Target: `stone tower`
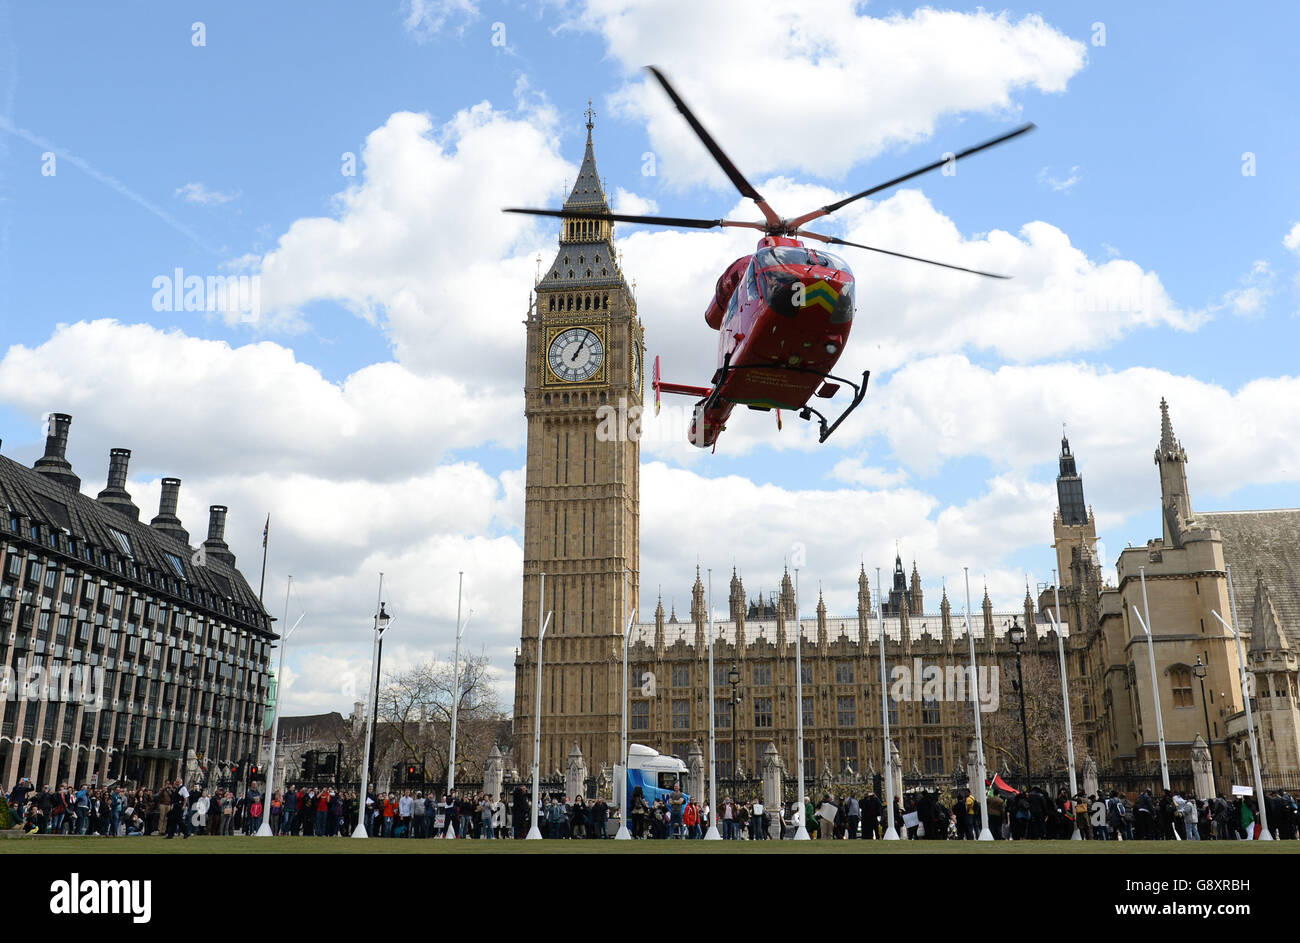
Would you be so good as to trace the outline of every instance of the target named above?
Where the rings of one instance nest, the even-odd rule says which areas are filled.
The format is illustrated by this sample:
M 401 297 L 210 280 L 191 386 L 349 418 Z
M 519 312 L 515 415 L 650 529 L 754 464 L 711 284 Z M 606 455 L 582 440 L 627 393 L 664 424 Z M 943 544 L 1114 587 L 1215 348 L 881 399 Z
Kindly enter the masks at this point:
M 554 612 L 545 639 L 540 763 L 543 773 L 563 767 L 575 741 L 592 769 L 617 761 L 623 629 L 637 603 L 639 572 L 639 415 L 642 399 L 644 338 L 634 300 L 618 264 L 611 221 L 597 217 L 610 211 L 594 157 L 592 111 L 588 108 L 585 154 L 564 210 L 593 218 L 563 218 L 555 260 L 541 275 L 526 323 L 525 408 L 527 435 L 521 652 L 516 660 L 515 731 L 533 730 L 539 610 Z M 518 744 L 521 771 L 532 766 L 532 738 L 521 734 Z M 538 599 L 544 572 L 546 597 Z
M 1067 437 L 1062 436 L 1059 460 L 1059 473 L 1057 478 L 1058 506 L 1053 523 L 1054 546 L 1057 558 L 1058 582 L 1062 588 L 1076 586 L 1074 567 L 1075 560 L 1091 561 L 1096 558 L 1097 539 L 1095 520 L 1090 508 L 1085 505 L 1082 480 Z

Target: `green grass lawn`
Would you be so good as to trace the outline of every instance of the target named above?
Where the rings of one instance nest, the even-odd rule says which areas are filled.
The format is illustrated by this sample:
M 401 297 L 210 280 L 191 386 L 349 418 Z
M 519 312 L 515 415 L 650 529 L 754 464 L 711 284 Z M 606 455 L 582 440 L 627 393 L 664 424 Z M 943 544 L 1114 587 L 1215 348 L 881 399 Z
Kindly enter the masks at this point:
M 301 854 L 549 854 L 940 854 L 1194 854 L 1274 854 L 1300 851 L 1299 842 L 1090 842 L 1050 841 L 1032 842 L 898 841 L 757 842 L 651 841 L 583 841 L 444 840 L 275 838 L 197 836 L 191 839 L 150 837 L 115 838 L 60 836 L 28 836 L 12 832 L 0 834 L 0 854 L 235 854 L 258 853 Z

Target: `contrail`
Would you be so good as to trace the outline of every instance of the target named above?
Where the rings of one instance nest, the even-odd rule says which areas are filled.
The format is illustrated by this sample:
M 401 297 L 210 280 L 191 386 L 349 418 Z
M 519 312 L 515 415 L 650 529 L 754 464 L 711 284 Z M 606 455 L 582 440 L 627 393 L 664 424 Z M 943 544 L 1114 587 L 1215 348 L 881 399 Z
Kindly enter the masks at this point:
M 7 116 L 0 116 L 0 129 L 46 151 L 52 152 L 61 160 L 70 163 L 94 179 L 104 184 L 157 217 L 205 250 L 215 255 L 221 255 L 219 250 L 205 243 L 195 232 L 115 178 L 96 169 L 84 160 L 34 133 L 26 129 L 15 126 Z

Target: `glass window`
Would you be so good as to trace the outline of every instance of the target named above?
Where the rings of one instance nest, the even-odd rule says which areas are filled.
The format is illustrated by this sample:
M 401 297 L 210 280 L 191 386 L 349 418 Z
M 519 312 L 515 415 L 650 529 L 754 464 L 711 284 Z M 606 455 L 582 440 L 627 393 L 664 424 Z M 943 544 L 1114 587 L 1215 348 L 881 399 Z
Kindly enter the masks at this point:
M 634 730 L 649 730 L 649 702 L 645 700 L 632 700 L 630 707 L 630 727 Z
M 891 725 L 896 728 L 899 724 L 898 709 L 898 705 L 891 695 L 887 695 L 888 720 Z
M 839 758 L 840 762 L 839 766 L 840 772 L 844 773 L 848 772 L 850 768 L 856 770 L 858 766 L 858 742 L 855 740 L 841 740 L 839 743 Z
M 689 665 L 674 665 L 672 668 L 672 683 L 674 687 L 690 687 L 690 669 Z
M 804 662 L 801 666 L 801 684 L 813 684 L 813 669 L 811 664 Z
M 815 726 L 815 698 L 812 696 L 804 696 L 802 700 L 802 709 L 803 725 L 806 729 Z
M 854 683 L 854 665 L 850 662 L 842 662 L 836 664 L 836 683 L 841 684 L 849 684 Z
M 1191 674 L 1188 668 L 1180 666 L 1171 669 L 1169 673 L 1175 707 L 1193 707 L 1191 680 Z
M 771 728 L 773 724 L 772 701 L 770 697 L 754 698 L 754 724 L 756 728 Z
M 754 665 L 753 674 L 753 684 L 756 686 L 771 686 L 772 668 L 770 663 L 762 663 Z
M 939 724 L 941 721 L 940 709 L 938 701 L 933 699 L 924 699 L 922 703 L 922 722 L 925 724 Z
M 928 775 L 941 775 L 944 771 L 944 764 L 942 738 L 938 737 L 924 737 L 923 742 L 923 757 L 924 763 L 923 772 Z
M 731 704 L 730 699 L 715 699 L 715 729 L 730 729 L 731 725 Z
M 837 698 L 837 719 L 839 727 L 852 727 L 856 726 L 856 697 L 852 695 L 842 696 Z
M 686 699 L 677 699 L 672 702 L 672 725 L 673 729 L 690 729 L 690 702 Z

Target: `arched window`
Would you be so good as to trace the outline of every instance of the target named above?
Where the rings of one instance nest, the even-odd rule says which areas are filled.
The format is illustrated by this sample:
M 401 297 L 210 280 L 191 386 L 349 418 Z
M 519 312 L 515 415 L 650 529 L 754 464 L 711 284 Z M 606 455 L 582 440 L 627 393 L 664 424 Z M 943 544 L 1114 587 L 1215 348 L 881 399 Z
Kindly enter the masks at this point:
M 1169 670 L 1170 682 L 1173 694 L 1174 707 L 1193 707 L 1191 675 L 1190 669 L 1183 665 L 1174 665 Z

